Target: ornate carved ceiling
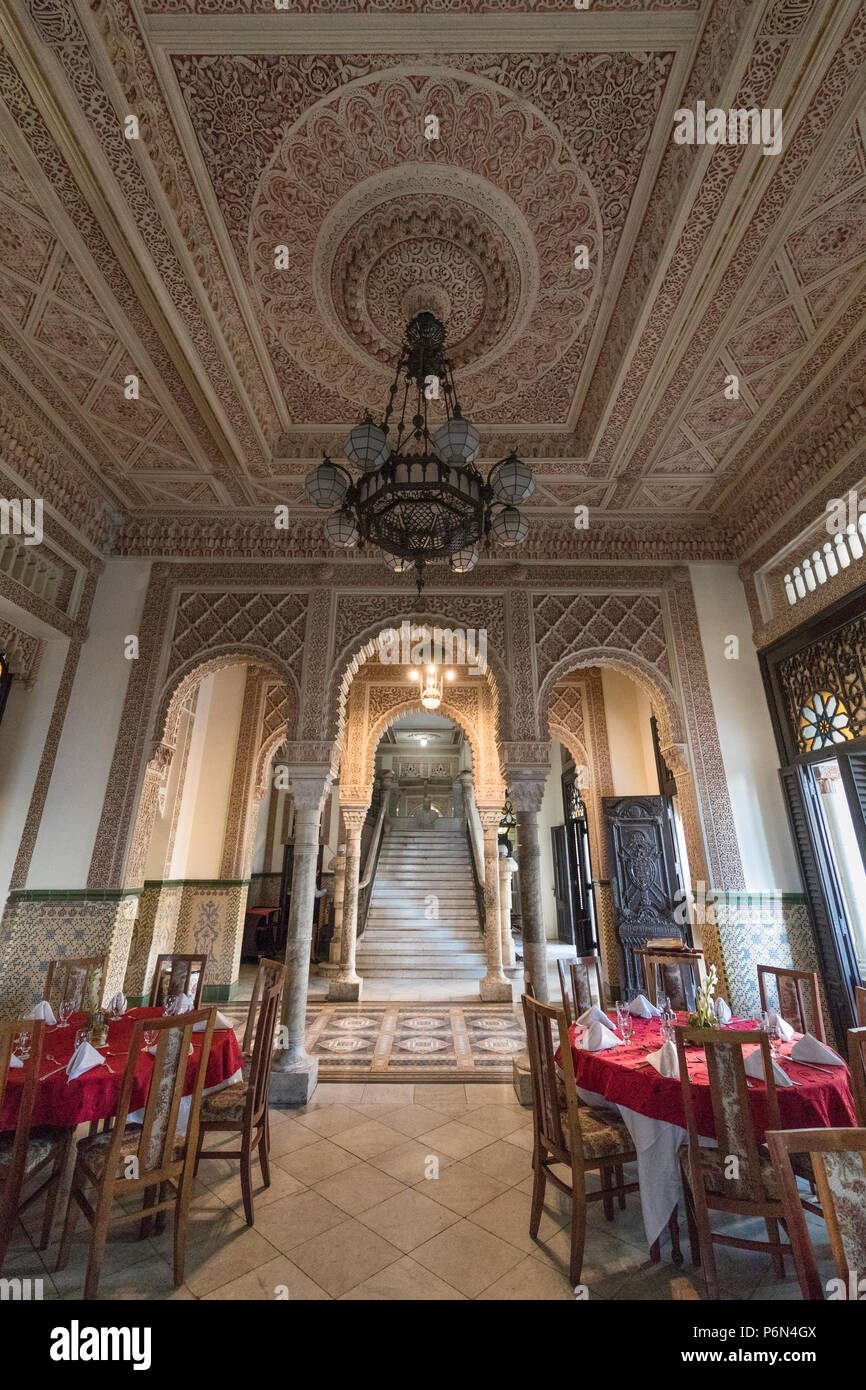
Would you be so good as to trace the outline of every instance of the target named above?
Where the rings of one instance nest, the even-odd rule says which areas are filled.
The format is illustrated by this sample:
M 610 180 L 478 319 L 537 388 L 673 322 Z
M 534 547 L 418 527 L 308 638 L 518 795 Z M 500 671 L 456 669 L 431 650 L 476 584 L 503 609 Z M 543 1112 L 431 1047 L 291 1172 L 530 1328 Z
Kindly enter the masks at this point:
M 594 0 L 586 13 L 552 0 L 293 0 L 284 12 L 263 0 L 13 0 L 0 16 L 0 404 L 21 433 L 62 441 L 64 472 L 121 517 L 121 550 L 192 549 L 197 526 L 243 549 L 271 531 L 273 503 L 289 503 L 293 529 L 279 538 L 289 552 L 314 546 L 315 518 L 303 501 L 301 479 L 323 448 L 334 452 L 364 406 L 384 403 L 404 322 L 428 306 L 446 320 L 464 409 L 482 428 L 482 458 L 493 461 L 515 445 L 537 468 L 533 554 L 569 557 L 669 545 L 672 558 L 747 554 L 805 500 L 797 440 L 836 431 L 866 356 L 866 114 L 866 15 L 854 0 Z M 674 145 L 673 111 L 697 103 L 783 108 L 783 152 L 766 157 L 758 147 Z M 591 507 L 590 533 L 573 527 L 577 505 Z M 141 380 L 138 400 L 123 392 L 131 374 Z M 127 116 L 137 117 L 139 139 L 126 139 Z M 737 400 L 724 394 L 732 375 L 740 382 Z

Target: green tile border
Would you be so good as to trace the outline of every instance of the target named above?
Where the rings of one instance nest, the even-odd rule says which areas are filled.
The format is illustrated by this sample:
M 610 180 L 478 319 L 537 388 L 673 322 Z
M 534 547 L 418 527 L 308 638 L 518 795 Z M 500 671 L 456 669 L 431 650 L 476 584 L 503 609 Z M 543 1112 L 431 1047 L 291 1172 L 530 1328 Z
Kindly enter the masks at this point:
M 25 889 L 23 890 L 11 890 L 8 895 L 8 901 L 119 901 L 140 897 L 141 889 L 104 890 L 98 889 L 53 890 Z
M 210 888 L 249 887 L 250 879 L 235 880 L 192 879 L 188 880 L 144 880 L 143 888 L 171 888 L 175 887 Z

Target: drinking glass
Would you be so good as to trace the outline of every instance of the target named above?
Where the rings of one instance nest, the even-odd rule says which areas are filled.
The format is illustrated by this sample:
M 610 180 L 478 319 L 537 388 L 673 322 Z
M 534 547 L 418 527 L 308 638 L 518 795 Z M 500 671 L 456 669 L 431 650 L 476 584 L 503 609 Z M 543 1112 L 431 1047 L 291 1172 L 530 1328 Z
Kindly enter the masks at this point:
M 627 1043 L 631 1042 L 634 1036 L 634 1030 L 632 1016 L 624 1009 L 620 1020 L 621 1034 L 623 1041 Z
M 774 1021 L 768 1024 L 768 1030 L 771 1054 L 777 1058 L 781 1055 L 782 1043 L 782 1038 L 777 1022 Z
M 87 1035 L 85 1027 L 81 1027 L 76 1032 L 74 1043 L 74 1048 L 77 1049 L 86 1039 Z
M 27 1031 L 23 1031 L 17 1035 L 14 1051 L 21 1061 L 25 1060 L 30 1056 L 31 1048 L 31 1034 Z
M 158 1032 L 154 1029 L 145 1029 L 143 1033 L 144 1044 L 146 1048 L 152 1046 L 157 1042 Z
M 58 1014 L 60 1020 L 61 1026 L 66 1026 L 73 1011 L 72 1006 L 72 1001 L 68 998 L 64 998 L 59 1005 Z

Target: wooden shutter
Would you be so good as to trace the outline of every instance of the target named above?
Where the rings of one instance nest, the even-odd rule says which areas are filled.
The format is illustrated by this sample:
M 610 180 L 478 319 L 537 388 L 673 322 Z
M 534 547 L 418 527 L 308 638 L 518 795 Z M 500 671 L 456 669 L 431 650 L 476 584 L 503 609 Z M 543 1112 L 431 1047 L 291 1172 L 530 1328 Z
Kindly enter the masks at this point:
M 861 855 L 866 867 L 866 751 L 860 751 L 847 754 L 839 752 L 838 763 Z
M 844 906 L 840 894 L 814 781 L 806 767 L 790 766 L 779 771 L 790 824 L 796 847 L 817 945 L 832 1025 L 838 1039 L 843 1039 L 846 1031 L 854 1022 L 853 986 L 858 977 Z

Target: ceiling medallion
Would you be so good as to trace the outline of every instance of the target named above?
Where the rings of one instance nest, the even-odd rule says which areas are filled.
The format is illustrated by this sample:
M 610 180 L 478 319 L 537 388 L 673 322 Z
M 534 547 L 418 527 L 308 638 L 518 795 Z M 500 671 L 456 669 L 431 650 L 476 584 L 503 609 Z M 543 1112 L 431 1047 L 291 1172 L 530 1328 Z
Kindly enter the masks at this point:
M 455 573 L 467 573 L 476 566 L 481 542 L 489 543 L 490 535 L 502 545 L 520 545 L 528 533 L 528 522 L 517 508 L 534 490 L 532 470 L 512 452 L 491 467 L 486 481 L 473 465 L 481 446 L 477 430 L 462 415 L 449 358 L 445 354 L 446 327 L 427 309 L 417 312 L 408 325 L 381 425 L 375 424 L 368 410 L 362 422 L 351 430 L 344 444 L 346 460 L 361 473 L 357 480 L 347 468 L 326 458 L 306 479 L 307 496 L 319 508 L 337 507 L 324 524 L 331 543 L 348 549 L 371 541 L 385 552 L 386 563 L 398 574 L 415 569 L 418 594 L 423 590 L 425 565 L 432 560 L 447 559 Z M 444 403 L 445 420 L 432 435 L 428 423 L 428 402 Z M 392 448 L 387 437 L 399 393 L 400 415 Z

